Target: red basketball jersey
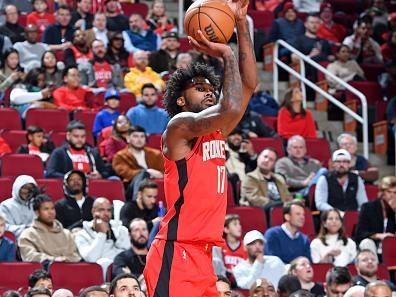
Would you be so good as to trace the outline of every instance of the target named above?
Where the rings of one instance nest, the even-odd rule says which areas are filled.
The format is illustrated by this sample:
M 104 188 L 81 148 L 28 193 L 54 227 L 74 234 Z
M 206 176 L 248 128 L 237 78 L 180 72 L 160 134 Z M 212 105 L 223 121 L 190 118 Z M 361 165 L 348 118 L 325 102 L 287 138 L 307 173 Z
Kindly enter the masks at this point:
M 182 242 L 202 242 L 216 244 L 223 242 L 222 236 L 225 216 L 226 212 L 227 194 L 227 178 L 225 164 L 226 155 L 224 138 L 219 130 L 205 136 L 199 137 L 190 153 L 184 159 L 177 161 L 171 161 L 164 156 L 165 161 L 164 188 L 168 210 L 161 223 L 160 228 L 156 238 L 166 240 L 174 240 Z
M 248 256 L 246 251 L 244 249 L 242 242 L 240 242 L 239 246 L 234 250 L 229 247 L 228 244 L 222 247 L 222 254 L 224 265 L 226 269 L 230 270 L 234 267 L 240 262 L 247 259 Z

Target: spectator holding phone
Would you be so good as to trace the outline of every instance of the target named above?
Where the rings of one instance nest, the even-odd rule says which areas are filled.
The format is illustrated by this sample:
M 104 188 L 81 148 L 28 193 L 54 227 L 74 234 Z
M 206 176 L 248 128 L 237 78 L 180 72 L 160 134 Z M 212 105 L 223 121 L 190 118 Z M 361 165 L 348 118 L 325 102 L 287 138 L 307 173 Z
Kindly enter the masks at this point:
M 15 107 L 19 112 L 24 119 L 27 109 L 34 108 L 53 109 L 57 107 L 50 101 L 52 94 L 54 90 L 54 86 L 47 87 L 45 83 L 45 75 L 43 71 L 38 68 L 34 68 L 28 72 L 22 83 L 18 85 L 11 91 L 10 98 L 11 106 Z

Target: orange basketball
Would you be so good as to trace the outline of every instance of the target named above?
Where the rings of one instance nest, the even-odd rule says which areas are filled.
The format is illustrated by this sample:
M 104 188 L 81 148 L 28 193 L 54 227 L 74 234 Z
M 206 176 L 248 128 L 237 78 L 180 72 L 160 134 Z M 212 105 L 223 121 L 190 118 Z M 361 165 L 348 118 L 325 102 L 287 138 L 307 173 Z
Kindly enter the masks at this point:
M 184 27 L 187 34 L 195 39 L 198 30 L 201 30 L 205 37 L 212 42 L 223 43 L 228 43 L 228 41 L 231 37 L 233 33 L 235 24 L 234 14 L 224 0 L 197 0 L 190 6 L 186 12 L 184 20 Z

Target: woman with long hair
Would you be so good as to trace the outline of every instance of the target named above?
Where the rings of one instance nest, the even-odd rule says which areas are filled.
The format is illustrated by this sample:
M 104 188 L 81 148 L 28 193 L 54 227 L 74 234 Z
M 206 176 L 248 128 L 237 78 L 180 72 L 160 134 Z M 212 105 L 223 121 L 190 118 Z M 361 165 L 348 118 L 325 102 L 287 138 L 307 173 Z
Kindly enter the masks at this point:
M 313 280 L 314 275 L 314 271 L 308 258 L 302 256 L 296 258 L 290 263 L 289 270 L 289 274 L 293 275 L 297 277 L 301 284 L 301 288 L 307 290 L 315 296 L 324 296 L 325 294 L 323 286 L 321 283 L 315 283 Z
M 111 163 L 113 158 L 116 153 L 127 146 L 127 141 L 128 131 L 131 126 L 131 123 L 128 118 L 124 115 L 119 115 L 115 121 L 113 125 L 112 134 L 109 139 L 106 140 L 105 151 L 105 155 L 108 161 Z
M 310 244 L 313 263 L 331 263 L 337 266 L 345 266 L 350 263 L 355 259 L 357 252 L 355 243 L 352 239 L 347 237 L 343 225 L 343 220 L 340 211 L 337 209 L 331 209 L 323 212 L 321 215 L 321 222 L 319 234 Z
M 25 74 L 19 63 L 19 55 L 17 49 L 10 48 L 5 51 L 1 58 L 0 79 L 0 91 L 3 92 L 8 88 L 24 78 Z
M 299 87 L 295 87 L 287 90 L 284 96 L 284 99 L 278 114 L 277 123 L 278 129 L 278 133 L 282 138 L 288 139 L 292 136 L 299 135 L 305 138 L 316 138 L 316 132 L 315 123 L 311 112 L 303 107 L 303 96 L 301 91 Z
M 62 86 L 63 82 L 62 72 L 58 67 L 56 57 L 54 52 L 50 50 L 48 50 L 43 53 L 41 60 L 41 68 L 44 72 L 46 85 L 50 86 L 51 85 L 58 87 Z

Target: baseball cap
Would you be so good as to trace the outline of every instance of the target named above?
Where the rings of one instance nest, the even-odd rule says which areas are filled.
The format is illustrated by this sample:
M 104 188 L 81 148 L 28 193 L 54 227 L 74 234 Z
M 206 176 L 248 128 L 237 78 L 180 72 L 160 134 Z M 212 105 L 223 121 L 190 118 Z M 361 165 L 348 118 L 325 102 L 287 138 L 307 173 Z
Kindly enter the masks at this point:
M 284 16 L 288 10 L 292 9 L 292 10 L 296 11 L 296 9 L 293 3 L 291 2 L 286 2 L 283 7 L 282 11 L 282 15 Z
M 265 242 L 265 241 L 264 237 L 262 233 L 256 230 L 252 230 L 252 231 L 247 232 L 245 236 L 244 237 L 243 242 L 245 246 L 250 244 L 257 240 L 261 240 L 264 244 Z
M 115 89 L 107 89 L 105 93 L 104 99 L 106 100 L 113 99 L 118 99 L 118 100 L 120 99 L 120 95 L 118 91 Z
M 343 149 L 339 149 L 334 152 L 332 156 L 332 161 L 336 161 L 345 160 L 351 161 L 351 156 L 349 152 L 347 150 Z
M 162 35 L 162 39 L 173 38 L 177 39 L 178 41 L 179 39 L 179 37 L 177 33 L 175 32 L 166 32 Z

